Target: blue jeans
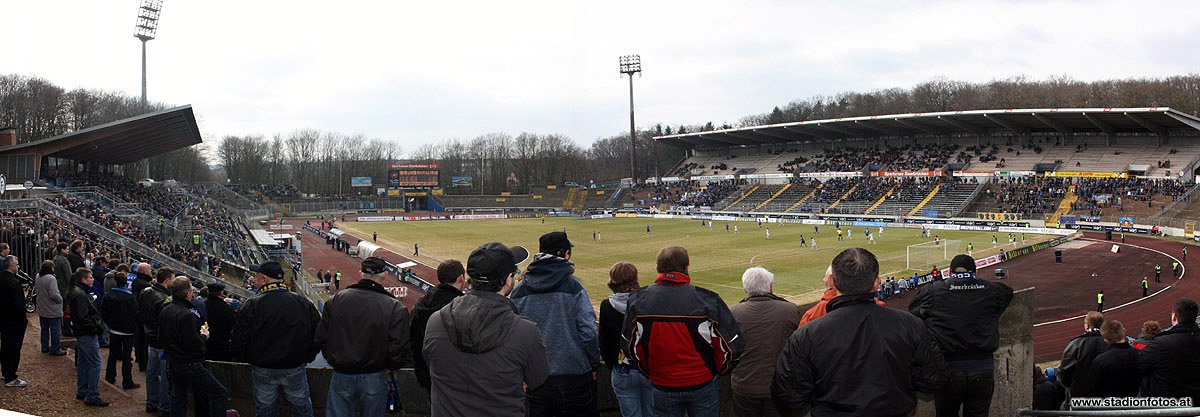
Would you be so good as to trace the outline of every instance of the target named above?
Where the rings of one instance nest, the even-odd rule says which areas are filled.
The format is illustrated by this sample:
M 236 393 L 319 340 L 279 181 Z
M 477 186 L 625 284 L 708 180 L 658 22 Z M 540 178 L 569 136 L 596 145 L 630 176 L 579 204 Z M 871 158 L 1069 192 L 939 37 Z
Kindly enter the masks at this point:
M 172 395 L 170 406 L 170 416 L 187 417 L 188 391 L 190 387 L 195 393 L 197 398 L 203 398 L 209 400 L 208 415 L 212 417 L 225 417 L 228 409 L 229 394 L 227 389 L 205 368 L 203 360 L 195 362 L 173 362 L 169 364 Z
M 61 352 L 61 347 L 60 343 L 62 332 L 63 318 L 51 318 L 39 317 L 41 332 L 41 352 L 45 353 L 52 352 Z
M 636 368 L 618 365 L 612 369 L 611 380 L 614 392 L 619 402 L 622 417 L 650 417 L 654 416 L 653 408 L 654 388 L 646 377 Z
M 279 389 L 282 388 L 284 395 L 291 407 L 291 415 L 297 417 L 312 417 L 314 413 L 311 401 L 305 366 L 288 369 L 273 369 L 257 367 L 253 367 L 252 371 L 253 393 L 255 401 L 255 415 L 259 417 L 274 417 L 277 413 L 277 401 Z
M 159 410 L 169 410 L 170 406 L 168 399 L 167 384 L 168 366 L 167 362 L 163 357 L 164 353 L 162 349 L 152 347 L 148 347 L 146 375 L 146 382 L 145 386 L 147 397 L 147 405 L 155 408 Z
M 98 335 L 77 336 L 76 357 L 77 389 L 76 394 L 83 397 L 86 401 L 93 402 L 100 400 L 98 384 L 100 376 L 100 351 Z
M 655 389 L 653 406 L 656 417 L 682 417 L 685 413 L 689 417 L 720 417 L 720 392 L 718 383 L 714 380 L 698 389 L 692 391 L 672 392 Z
M 326 404 L 326 417 L 354 417 L 358 409 L 363 417 L 383 417 L 386 413 L 388 389 L 386 379 L 386 371 L 366 374 L 343 374 L 335 371 L 331 379 Z

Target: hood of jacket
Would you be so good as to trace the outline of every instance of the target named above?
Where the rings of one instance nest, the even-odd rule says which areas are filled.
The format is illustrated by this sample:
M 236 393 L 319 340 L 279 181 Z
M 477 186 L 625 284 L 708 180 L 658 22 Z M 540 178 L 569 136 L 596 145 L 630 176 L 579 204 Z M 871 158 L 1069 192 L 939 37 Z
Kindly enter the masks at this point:
M 629 299 L 632 293 L 633 292 L 623 292 L 611 294 L 608 298 L 612 307 L 623 315 L 626 314 Z
M 459 351 L 476 354 L 488 352 L 498 347 L 505 340 L 515 323 L 514 318 L 517 314 L 515 307 L 509 299 L 498 294 L 484 291 L 473 291 L 457 298 L 438 312 L 451 341 Z
M 547 292 L 557 288 L 570 278 L 575 271 L 574 264 L 566 259 L 545 253 L 538 253 L 529 267 L 524 277 L 522 285 L 528 290 L 536 293 Z
M 460 297 L 465 294 L 453 285 L 447 284 L 438 284 L 427 296 L 420 298 L 414 307 L 414 311 L 418 309 L 430 309 L 435 311 L 448 304 L 454 299 Z

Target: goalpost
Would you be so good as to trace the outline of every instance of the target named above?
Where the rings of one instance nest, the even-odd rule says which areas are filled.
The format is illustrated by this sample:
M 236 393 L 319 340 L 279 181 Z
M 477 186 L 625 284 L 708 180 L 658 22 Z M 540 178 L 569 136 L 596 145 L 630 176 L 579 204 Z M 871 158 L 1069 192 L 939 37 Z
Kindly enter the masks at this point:
M 920 243 L 907 246 L 906 261 L 907 259 L 907 268 L 911 270 L 922 270 L 931 269 L 936 265 L 943 267 L 949 266 L 947 262 L 960 253 L 961 240 L 943 240 L 939 242 L 932 241 Z

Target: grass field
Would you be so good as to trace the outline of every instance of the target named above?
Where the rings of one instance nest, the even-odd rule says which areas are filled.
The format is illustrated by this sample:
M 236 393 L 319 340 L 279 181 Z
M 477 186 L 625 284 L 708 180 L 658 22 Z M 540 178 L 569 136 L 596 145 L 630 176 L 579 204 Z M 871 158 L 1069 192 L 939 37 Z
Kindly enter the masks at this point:
M 702 227 L 699 220 L 546 218 L 544 225 L 541 219 L 474 220 L 406 222 L 346 222 L 338 226 L 360 238 L 378 232 L 380 245 L 400 254 L 411 255 L 414 242 L 420 245 L 420 262 L 434 266 L 443 259 L 466 260 L 469 252 L 484 242 L 498 241 L 508 245 L 521 245 L 536 253 L 539 236 L 549 231 L 566 229 L 575 247 L 572 260 L 576 265 L 576 274 L 583 282 L 593 302 L 597 303 L 611 294 L 606 285 L 609 267 L 617 261 L 627 261 L 637 266 L 641 285 L 650 285 L 654 280 L 656 255 L 661 248 L 673 245 L 683 246 L 689 250 L 693 283 L 717 292 L 729 304 L 735 303 L 745 296 L 740 283 L 742 272 L 751 266 L 763 266 L 776 275 L 775 292 L 799 304 L 818 300 L 823 289 L 822 277 L 832 258 L 843 249 L 856 246 L 866 247 L 880 258 L 882 276 L 912 275 L 906 268 L 906 246 L 930 240 L 918 237 L 918 229 L 889 228 L 876 238 L 878 245 L 869 245 L 861 227 L 854 228 L 854 238 L 838 242 L 833 226 L 820 226 L 817 251 L 798 246 L 801 233 L 811 242 L 814 226 L 797 224 L 763 224 L 771 233 L 771 240 L 754 222 L 736 222 L 740 233 L 726 233 L 723 222 L 717 222 L 712 228 Z M 997 253 L 991 244 L 992 232 L 934 231 L 943 239 L 960 240 L 963 253 L 969 241 L 974 242 L 976 257 Z M 592 232 L 600 233 L 600 242 L 592 239 Z M 1008 234 L 996 234 L 1003 243 Z M 645 233 L 648 224 L 652 234 Z

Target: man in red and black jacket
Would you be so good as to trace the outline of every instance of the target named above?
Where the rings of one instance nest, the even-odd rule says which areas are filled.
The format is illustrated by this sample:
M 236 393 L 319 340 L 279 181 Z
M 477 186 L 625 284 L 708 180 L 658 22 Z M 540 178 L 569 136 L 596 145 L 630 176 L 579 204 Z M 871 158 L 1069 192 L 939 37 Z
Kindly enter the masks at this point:
M 714 292 L 692 285 L 688 272 L 690 262 L 686 248 L 673 246 L 660 250 L 657 259 L 658 275 L 654 285 L 638 290 L 630 297 L 623 327 L 623 349 L 655 387 L 654 400 L 655 414 L 659 416 L 683 416 L 686 409 L 689 416 L 704 417 L 717 417 L 720 411 L 719 376 L 732 371 L 743 351 L 743 344 L 737 324 L 725 302 Z

